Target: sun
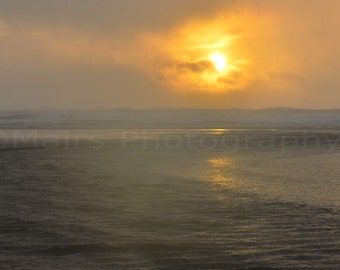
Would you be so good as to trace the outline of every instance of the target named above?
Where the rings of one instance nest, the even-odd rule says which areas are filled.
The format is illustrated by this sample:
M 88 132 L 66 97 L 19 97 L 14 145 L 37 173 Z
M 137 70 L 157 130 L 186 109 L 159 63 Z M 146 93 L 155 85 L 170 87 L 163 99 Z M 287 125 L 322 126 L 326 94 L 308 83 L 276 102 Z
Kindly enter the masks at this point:
M 226 69 L 227 65 L 227 60 L 225 56 L 225 55 L 219 53 L 215 53 L 211 55 L 210 55 L 209 59 L 214 65 L 216 70 L 220 72 Z

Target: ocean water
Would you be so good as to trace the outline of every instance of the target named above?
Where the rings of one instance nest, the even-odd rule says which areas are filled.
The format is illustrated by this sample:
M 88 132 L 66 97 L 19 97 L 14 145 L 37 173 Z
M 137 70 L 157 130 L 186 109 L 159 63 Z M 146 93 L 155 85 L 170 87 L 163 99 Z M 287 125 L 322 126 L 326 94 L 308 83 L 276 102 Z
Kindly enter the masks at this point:
M 284 130 L 237 130 L 215 129 L 183 130 L 3 130 L 0 134 L 0 269 L 171 269 L 340 269 L 340 174 L 340 132 L 329 130 L 290 131 Z

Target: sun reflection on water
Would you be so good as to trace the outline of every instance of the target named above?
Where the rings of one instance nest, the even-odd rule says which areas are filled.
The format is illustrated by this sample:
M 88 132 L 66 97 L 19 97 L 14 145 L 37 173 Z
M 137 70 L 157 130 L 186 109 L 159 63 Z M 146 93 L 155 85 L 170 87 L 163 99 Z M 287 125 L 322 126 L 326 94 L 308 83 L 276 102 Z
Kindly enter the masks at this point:
M 230 158 L 224 157 L 215 157 L 213 158 L 207 159 L 207 163 L 209 164 L 206 174 L 207 175 L 206 179 L 211 183 L 214 189 L 234 189 L 237 187 L 238 183 L 232 173 L 232 170 L 235 166 Z
M 228 166 L 229 164 L 230 166 L 230 160 L 228 158 L 224 157 L 221 157 L 217 158 L 212 158 L 207 160 L 210 165 L 215 168 L 223 168 Z
M 211 129 L 211 134 L 218 135 L 224 134 L 228 132 L 230 130 L 228 129 Z

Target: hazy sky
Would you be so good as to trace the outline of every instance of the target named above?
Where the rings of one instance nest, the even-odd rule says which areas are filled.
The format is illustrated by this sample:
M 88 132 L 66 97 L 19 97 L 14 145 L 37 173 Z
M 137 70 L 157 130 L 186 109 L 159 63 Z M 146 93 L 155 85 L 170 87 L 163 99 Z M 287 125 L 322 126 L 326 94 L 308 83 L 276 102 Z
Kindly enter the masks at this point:
M 103 109 L 126 108 L 258 108 L 269 107 L 340 108 L 340 1 L 336 0 L 238 0 L 87 0 L 26 0 L 0 0 L 0 109 Z M 218 64 L 222 65 L 218 71 Z

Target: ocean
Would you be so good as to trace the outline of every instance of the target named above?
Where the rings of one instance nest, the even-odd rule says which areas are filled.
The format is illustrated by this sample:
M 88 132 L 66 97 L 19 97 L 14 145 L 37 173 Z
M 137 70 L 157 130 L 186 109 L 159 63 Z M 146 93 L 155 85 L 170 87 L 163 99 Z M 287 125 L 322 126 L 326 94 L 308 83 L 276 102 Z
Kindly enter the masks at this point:
M 55 269 L 71 270 L 132 269 L 340 269 L 340 174 L 340 130 L 230 129 L 43 129 L 23 130 L 9 129 L 0 131 L 0 269 L 44 270 Z

